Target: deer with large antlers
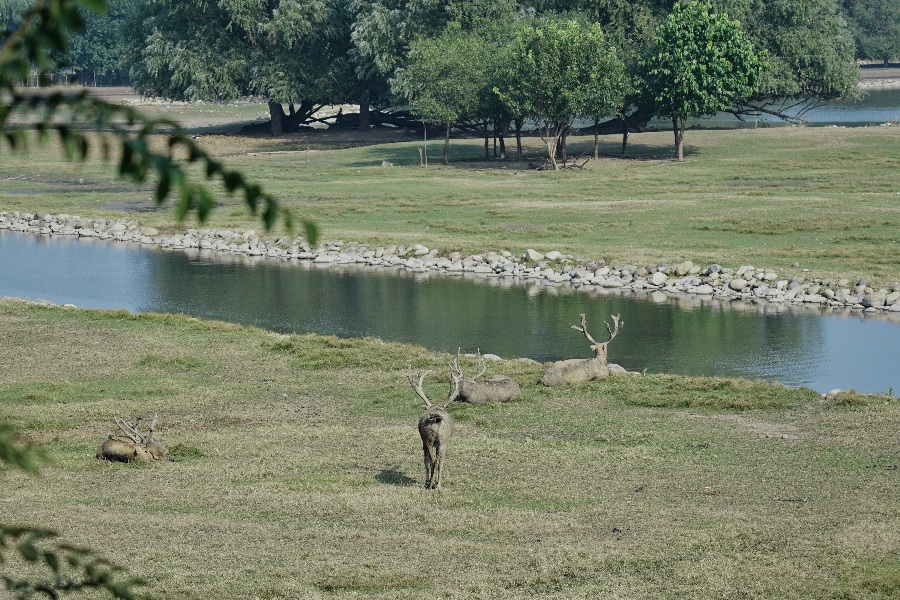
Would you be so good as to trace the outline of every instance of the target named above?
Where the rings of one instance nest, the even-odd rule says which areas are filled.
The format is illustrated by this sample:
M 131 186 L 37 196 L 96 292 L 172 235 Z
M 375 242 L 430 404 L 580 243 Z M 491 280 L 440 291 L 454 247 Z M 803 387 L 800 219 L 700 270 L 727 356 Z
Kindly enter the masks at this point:
M 488 402 L 504 402 L 516 400 L 520 397 L 521 391 L 516 381 L 509 377 L 502 375 L 493 375 L 490 379 L 478 381 L 478 378 L 482 376 L 486 370 L 484 359 L 478 350 L 477 357 L 478 373 L 473 377 L 464 377 L 460 365 L 460 354 L 459 349 L 450 370 L 458 375 L 460 382 L 459 400 L 475 405 L 482 405 Z
M 430 402 L 423 389 L 423 382 L 431 371 L 427 371 L 419 375 L 417 384 L 410 369 L 408 369 L 407 378 L 410 385 L 424 403 L 425 409 L 418 421 L 418 429 L 422 440 L 426 475 L 425 488 L 430 489 L 440 489 L 444 458 L 453 430 L 453 420 L 446 408 L 459 396 L 460 378 L 451 370 L 450 375 L 451 389 L 446 400 L 443 404 Z
M 571 359 L 554 362 L 547 367 L 539 382 L 545 386 L 554 387 L 571 384 L 578 384 L 607 377 L 610 373 L 610 369 L 607 363 L 607 345 L 615 338 L 624 322 L 620 321 L 620 315 L 612 315 L 614 327 L 610 326 L 607 321 L 606 325 L 609 337 L 605 342 L 599 343 L 587 332 L 585 314 L 580 314 L 580 325 L 573 325 L 572 329 L 580 331 L 591 344 L 590 348 L 594 351 L 595 357 L 588 359 Z
M 96 459 L 124 462 L 150 462 L 156 460 L 174 460 L 169 457 L 166 449 L 154 436 L 158 415 L 155 414 L 149 426 L 149 432 L 146 436 L 140 433 L 139 428 L 142 417 L 138 416 L 133 424 L 114 416 L 114 421 L 125 435 L 110 435 L 101 445 L 96 455 Z

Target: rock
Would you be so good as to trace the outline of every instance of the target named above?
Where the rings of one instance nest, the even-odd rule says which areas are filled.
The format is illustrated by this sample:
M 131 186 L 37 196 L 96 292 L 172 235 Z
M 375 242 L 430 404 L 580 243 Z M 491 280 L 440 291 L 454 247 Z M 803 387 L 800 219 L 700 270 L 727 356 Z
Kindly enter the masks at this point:
M 140 230 L 141 236 L 146 237 L 151 237 L 159 235 L 159 230 L 155 228 L 151 227 L 145 227 Z
M 692 290 L 694 294 L 701 295 L 710 295 L 714 294 L 715 290 L 713 287 L 707 284 L 704 284 L 697 287 Z
M 748 282 L 744 279 L 740 277 L 733 279 L 729 282 L 728 287 L 735 291 L 742 291 L 748 286 Z
M 675 274 L 679 277 L 683 277 L 689 273 L 694 267 L 694 263 L 688 260 L 675 266 Z
M 564 258 L 563 254 L 557 251 L 549 251 L 544 256 L 547 260 L 556 261 L 560 260 Z
M 657 272 L 652 275 L 650 282 L 656 286 L 661 286 L 667 281 L 668 277 L 665 273 Z
M 541 261 L 545 259 L 545 255 L 542 254 L 532 249 L 527 249 L 523 256 L 524 260 L 531 262 L 536 262 Z

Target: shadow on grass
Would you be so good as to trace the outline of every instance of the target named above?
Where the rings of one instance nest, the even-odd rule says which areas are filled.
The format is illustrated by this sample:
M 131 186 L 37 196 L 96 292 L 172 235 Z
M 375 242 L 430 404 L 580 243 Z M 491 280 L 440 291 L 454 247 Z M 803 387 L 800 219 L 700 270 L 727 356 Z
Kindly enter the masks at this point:
M 535 170 L 540 167 L 547 168 L 548 163 L 546 153 L 532 147 L 525 149 L 522 160 L 517 160 L 515 149 L 508 146 L 506 159 L 492 158 L 485 160 L 482 146 L 470 144 L 465 139 L 458 141 L 456 145 L 451 141 L 449 163 L 444 166 L 442 158 L 442 143 L 428 144 L 428 166 L 464 170 L 492 170 L 523 171 Z M 394 166 L 421 167 L 419 151 L 423 144 L 414 142 L 397 142 L 397 143 L 373 145 L 357 150 L 362 159 L 347 163 L 348 167 Z M 655 144 L 643 144 L 629 143 L 627 151 L 623 156 L 620 147 L 607 143 L 601 144 L 600 155 L 601 160 L 672 161 L 674 153 L 673 149 Z M 579 142 L 570 146 L 567 153 L 570 160 L 574 157 L 579 165 L 593 155 L 593 143 Z M 699 153 L 697 148 L 685 144 L 684 151 L 686 158 Z
M 398 486 L 411 486 L 416 484 L 416 480 L 405 475 L 399 469 L 399 465 L 395 465 L 390 467 L 382 469 L 375 477 L 377 481 L 383 484 Z

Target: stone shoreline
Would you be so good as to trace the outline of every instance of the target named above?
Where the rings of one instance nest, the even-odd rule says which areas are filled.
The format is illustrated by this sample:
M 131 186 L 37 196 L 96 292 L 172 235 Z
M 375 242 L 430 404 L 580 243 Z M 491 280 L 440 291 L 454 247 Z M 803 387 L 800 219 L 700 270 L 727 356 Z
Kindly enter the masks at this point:
M 580 289 L 654 293 L 728 301 L 741 300 L 778 305 L 802 305 L 900 317 L 900 283 L 881 289 L 872 288 L 867 280 L 828 280 L 781 276 L 773 270 L 744 266 L 734 269 L 715 264 L 702 266 L 686 261 L 676 265 L 607 265 L 603 261 L 578 259 L 555 251 L 543 253 L 528 248 L 520 257 L 506 251 L 464 256 L 457 252 L 444 256 L 422 245 L 376 247 L 339 241 L 324 242 L 312 249 L 301 237 L 262 240 L 254 231 L 239 232 L 221 229 L 189 229 L 176 235 L 162 235 L 153 227 L 143 227 L 135 220 L 88 219 L 64 214 L 0 212 L 0 229 L 42 235 L 65 235 L 135 243 L 169 249 L 206 250 L 218 253 L 303 262 L 318 266 L 340 265 L 407 269 L 415 273 L 435 272 L 450 275 L 464 275 L 526 284 L 530 282 L 553 286 L 568 286 Z

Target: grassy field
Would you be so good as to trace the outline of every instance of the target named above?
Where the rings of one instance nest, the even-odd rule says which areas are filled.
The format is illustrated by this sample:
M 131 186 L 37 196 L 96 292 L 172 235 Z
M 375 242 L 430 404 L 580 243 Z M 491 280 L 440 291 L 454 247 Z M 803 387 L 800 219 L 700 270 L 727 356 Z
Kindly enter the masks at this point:
M 416 423 L 421 408 L 405 379 L 406 367 L 443 369 L 448 358 L 413 346 L 315 336 L 290 336 L 183 317 L 42 308 L 0 300 L 0 416 L 46 449 L 53 462 L 36 478 L 17 472 L 0 473 L 0 514 L 4 523 L 34 523 L 59 530 L 65 541 L 96 548 L 148 582 L 145 591 L 159 598 L 696 598 L 889 599 L 900 595 L 900 401 L 848 394 L 826 402 L 812 392 L 746 381 L 634 375 L 554 391 L 537 385 L 540 366 L 507 361 L 489 371 L 514 375 L 524 388 L 521 400 L 511 404 L 450 407 L 458 426 L 449 450 L 443 492 L 425 491 Z M 158 435 L 178 460 L 172 464 L 112 465 L 93 459 L 99 443 L 113 430 L 113 415 L 160 414 Z M 446 385 L 434 374 L 425 389 L 435 399 L 446 393 Z
M 542 159 L 540 139 L 526 139 L 527 161 L 484 161 L 480 139 L 453 140 L 449 167 L 438 164 L 440 141 L 430 143 L 431 163 L 427 169 L 419 168 L 418 135 L 396 131 L 369 134 L 309 132 L 276 139 L 216 133 L 231 119 L 252 119 L 254 107 L 156 106 L 151 109 L 180 120 L 199 133 L 202 145 L 263 183 L 301 217 L 317 221 L 325 239 L 385 244 L 418 242 L 445 251 L 477 252 L 506 249 L 518 254 L 529 246 L 542 251 L 555 249 L 581 257 L 644 265 L 690 259 L 697 263 L 750 264 L 796 274 L 854 278 L 865 276 L 884 286 L 900 281 L 900 178 L 900 127 L 839 128 L 784 127 L 686 133 L 686 163 L 671 162 L 672 136 L 667 132 L 633 134 L 626 158 L 619 157 L 619 137 L 602 138 L 603 157 L 582 169 L 564 172 L 534 171 L 527 164 Z M 139 191 L 109 175 L 110 165 L 67 163 L 53 147 L 35 147 L 29 156 L 0 154 L 0 205 L 6 209 L 136 219 L 165 231 L 178 230 L 171 207 L 154 208 L 149 186 Z M 210 225 L 240 229 L 261 227 L 237 200 L 223 197 Z M 573 137 L 570 155 L 590 155 L 593 138 Z
M 900 596 L 900 401 L 848 393 L 826 402 L 812 391 L 746 381 L 640 374 L 555 391 L 535 385 L 542 367 L 515 361 L 494 367 L 522 383 L 522 400 L 511 404 L 450 408 L 457 422 L 441 493 L 425 491 L 417 424 L 420 404 L 405 380 L 406 368 L 442 370 L 448 357 L 407 345 L 316 336 L 289 336 L 184 317 L 41 308 L 0 299 L 0 422 L 10 422 L 53 459 L 40 477 L 0 471 L 0 521 L 53 527 L 69 542 L 97 549 L 148 582 L 145 590 L 157 598 L 573 598 L 886 599 Z M 147 109 L 186 122 L 209 150 L 263 183 L 300 216 L 317 221 L 325 238 L 382 244 L 418 242 L 447 251 L 555 249 L 587 258 L 642 264 L 690 260 L 735 266 L 746 264 L 823 277 L 871 277 L 877 285 L 899 281 L 900 127 L 688 131 L 685 164 L 671 162 L 671 133 L 634 135 L 626 158 L 618 156 L 618 137 L 603 137 L 604 158 L 568 172 L 534 171 L 527 163 L 541 158 L 541 140 L 526 139 L 527 161 L 482 161 L 480 139 L 453 140 L 449 167 L 436 164 L 440 143 L 430 142 L 432 164 L 420 169 L 416 137 L 397 131 L 372 134 L 310 132 L 273 139 L 237 135 L 236 121 L 258 118 L 259 107 L 155 105 Z M 176 231 L 172 207 L 154 207 L 149 186 L 136 190 L 100 162 L 68 163 L 53 146 L 33 148 L 28 156 L 0 153 L 0 209 L 136 219 L 165 231 Z M 178 460 L 169 464 L 122 465 L 99 462 L 93 456 L 118 416 L 159 413 L 159 436 Z M 259 222 L 236 200 L 223 197 L 210 226 L 259 230 Z M 569 154 L 589 154 L 592 139 L 575 138 Z M 436 374 L 425 386 L 433 398 L 447 392 Z M 10 562 L 2 568 L 26 573 L 28 566 Z

